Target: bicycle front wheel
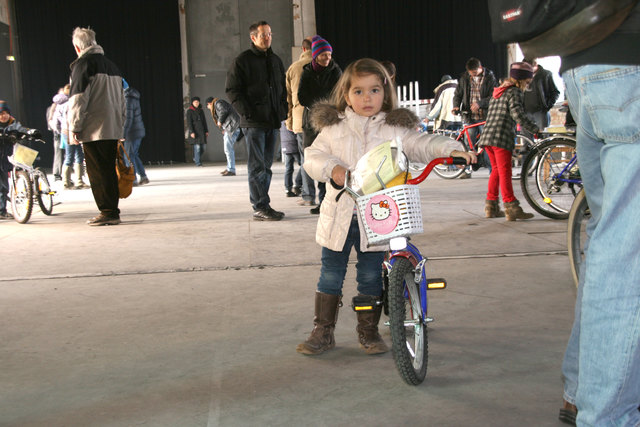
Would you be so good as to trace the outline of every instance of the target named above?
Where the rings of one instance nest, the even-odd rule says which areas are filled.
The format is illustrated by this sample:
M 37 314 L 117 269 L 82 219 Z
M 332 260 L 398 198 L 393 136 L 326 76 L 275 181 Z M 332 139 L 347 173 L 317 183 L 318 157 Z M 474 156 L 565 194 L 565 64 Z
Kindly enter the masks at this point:
M 576 197 L 569 214 L 567 236 L 568 241 L 567 244 L 571 270 L 575 285 L 578 286 L 580 269 L 584 261 L 585 254 L 584 251 L 587 238 L 586 229 L 587 222 L 591 218 L 584 190 L 581 190 Z
M 388 296 L 389 310 L 389 319 L 394 357 L 398 371 L 405 382 L 411 385 L 417 385 L 423 382 L 427 372 L 428 350 L 427 327 L 423 320 L 418 287 L 414 280 L 414 268 L 410 261 L 404 258 L 397 258 L 389 275 L 389 292 Z
M 36 168 L 34 172 L 34 189 L 36 193 L 36 197 L 39 205 L 42 211 L 46 215 L 51 215 L 53 207 L 53 193 L 50 186 L 48 179 L 46 175 L 40 168 Z
M 23 224 L 29 221 L 33 207 L 33 198 L 32 185 L 29 177 L 26 171 L 20 170 L 14 172 L 15 174 L 15 183 L 11 197 L 11 203 L 13 216 L 16 221 Z

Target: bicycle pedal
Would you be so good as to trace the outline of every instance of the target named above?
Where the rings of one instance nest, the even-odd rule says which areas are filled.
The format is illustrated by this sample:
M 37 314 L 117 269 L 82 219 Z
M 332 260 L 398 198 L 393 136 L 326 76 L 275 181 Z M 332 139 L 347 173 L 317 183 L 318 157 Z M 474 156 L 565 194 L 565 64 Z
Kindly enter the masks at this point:
M 379 298 L 371 296 L 362 295 L 358 295 L 353 297 L 351 306 L 355 312 L 361 312 L 372 311 L 378 306 L 382 304 L 382 302 Z

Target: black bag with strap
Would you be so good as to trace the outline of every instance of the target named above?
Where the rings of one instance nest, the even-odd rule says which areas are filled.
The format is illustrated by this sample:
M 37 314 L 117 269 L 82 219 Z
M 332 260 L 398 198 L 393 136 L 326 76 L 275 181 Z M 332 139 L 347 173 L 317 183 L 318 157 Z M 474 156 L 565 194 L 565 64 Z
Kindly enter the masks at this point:
M 597 44 L 608 36 L 619 27 L 639 0 L 488 0 L 493 42 L 499 43 L 518 42 L 525 57 L 532 58 L 544 57 L 553 55 L 566 56 L 581 51 Z

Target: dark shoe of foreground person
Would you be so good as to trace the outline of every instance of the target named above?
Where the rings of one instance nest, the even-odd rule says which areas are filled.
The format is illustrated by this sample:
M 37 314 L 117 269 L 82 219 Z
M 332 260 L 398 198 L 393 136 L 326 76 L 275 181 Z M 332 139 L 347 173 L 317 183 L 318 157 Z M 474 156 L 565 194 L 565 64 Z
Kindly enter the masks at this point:
M 278 221 L 282 219 L 284 215 L 281 216 L 276 213 L 276 211 L 271 210 L 257 210 L 259 211 L 255 211 L 253 215 L 253 219 L 257 221 Z
M 338 295 L 334 295 L 318 292 L 316 292 L 315 301 L 315 308 L 314 327 L 308 339 L 296 347 L 296 352 L 307 355 L 318 355 L 335 347 L 335 343 L 334 332 L 342 297 Z
M 91 226 L 116 225 L 117 225 L 121 223 L 121 222 L 120 218 L 110 217 L 101 214 L 96 217 L 92 218 L 91 219 L 87 221 L 87 224 Z
M 310 209 L 310 214 L 318 215 L 320 212 L 320 205 L 319 205 L 315 207 Z
M 505 208 L 505 212 L 507 221 L 514 221 L 517 219 L 528 219 L 533 218 L 534 214 L 524 212 L 520 206 L 519 201 L 516 201 L 504 203 Z
M 499 202 L 496 200 L 486 200 L 485 203 L 485 217 L 488 218 L 504 217 L 505 213 L 504 212 L 500 210 Z
M 364 349 L 365 353 L 371 355 L 385 353 L 389 350 L 386 344 L 383 340 L 378 331 L 378 325 L 381 315 L 382 309 L 382 305 L 375 305 L 374 309 L 370 311 L 360 311 L 355 314 L 357 314 L 358 324 L 356 329 L 360 343 L 360 347 Z M 358 295 L 362 297 L 364 295 Z
M 560 409 L 558 419 L 563 422 L 570 425 L 576 426 L 577 409 L 575 405 L 571 404 L 564 400 L 563 401 L 563 407 Z

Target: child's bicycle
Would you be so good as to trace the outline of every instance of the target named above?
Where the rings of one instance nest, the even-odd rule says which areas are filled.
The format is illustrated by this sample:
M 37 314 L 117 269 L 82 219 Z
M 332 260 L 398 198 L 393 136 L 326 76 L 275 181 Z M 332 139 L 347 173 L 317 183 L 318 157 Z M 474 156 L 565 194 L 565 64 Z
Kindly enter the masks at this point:
M 13 217 L 19 223 L 23 224 L 28 222 L 31 216 L 35 199 L 44 214 L 51 215 L 53 208 L 53 197 L 55 193 L 51 188 L 46 175 L 40 168 L 33 167 L 33 163 L 39 152 L 19 143 L 21 141 L 35 141 L 45 143 L 36 137 L 40 134 L 34 129 L 26 133 L 14 131 L 4 132 L 1 136 L 4 142 L 13 144 L 13 155 L 8 158 L 9 162 L 13 165 L 13 169 L 9 171 L 9 194 Z
M 383 304 L 385 313 L 389 316 L 388 326 L 390 327 L 394 357 L 398 371 L 404 380 L 411 385 L 419 385 L 426 376 L 428 357 L 427 323 L 433 320 L 427 316 L 427 289 L 444 289 L 447 283 L 443 278 L 433 279 L 427 278 L 426 269 L 427 258 L 423 257 L 418 248 L 409 242 L 409 235 L 423 233 L 420 197 L 417 185 L 425 179 L 436 165 L 466 165 L 464 158 L 437 158 L 429 163 L 418 177 L 407 181 L 405 185 L 400 185 L 386 188 L 378 176 L 383 189 L 374 193 L 361 196 L 349 187 L 349 174 L 345 183 L 345 190 L 355 199 L 359 218 L 364 227 L 369 245 L 380 245 L 389 243 L 390 247 L 383 266 L 383 299 L 376 304 Z M 374 310 L 373 301 L 356 297 L 353 301 L 353 311 Z

